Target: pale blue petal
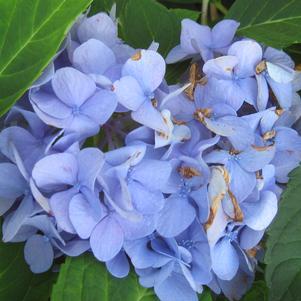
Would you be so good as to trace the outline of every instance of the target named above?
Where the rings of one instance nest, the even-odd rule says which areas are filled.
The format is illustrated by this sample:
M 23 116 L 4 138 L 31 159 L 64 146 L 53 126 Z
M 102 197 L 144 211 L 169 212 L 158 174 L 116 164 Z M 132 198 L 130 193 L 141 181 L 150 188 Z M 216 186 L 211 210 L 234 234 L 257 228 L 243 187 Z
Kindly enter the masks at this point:
M 165 59 L 167 64 L 172 64 L 180 61 L 185 59 L 190 55 L 187 52 L 182 49 L 181 45 L 177 45 L 179 46 L 176 46 L 172 49 L 170 51 Z
M 70 220 L 69 215 L 69 204 L 72 198 L 77 192 L 73 189 L 69 189 L 69 190 L 61 192 L 56 193 L 51 197 L 49 201 L 52 212 L 60 228 L 61 228 L 65 231 L 71 233 L 76 233 L 76 232 Z
M 25 180 L 21 175 L 18 169 L 14 164 L 8 163 L 0 163 L 0 196 L 1 200 L 0 205 L 0 215 L 3 215 L 14 203 L 17 198 L 22 195 L 27 187 Z
M 159 86 L 162 82 L 165 74 L 165 62 L 162 56 L 157 52 L 150 50 L 140 50 L 138 53 L 138 60 L 133 55 L 125 64 L 122 71 L 122 75 L 124 76 L 128 75 L 134 77 L 140 84 L 142 88 L 145 93 L 149 94 L 155 91 Z
M 92 191 L 94 191 L 96 178 L 99 174 L 100 171 L 104 164 L 104 155 L 98 148 L 90 147 L 92 148 L 87 148 L 83 149 L 79 152 L 77 156 L 78 166 L 78 181 L 82 184 L 84 185 Z
M 189 54 L 193 54 L 200 53 L 201 49 L 205 49 L 206 47 L 210 47 L 212 42 L 211 37 L 211 31 L 209 27 L 207 26 L 201 25 L 196 22 L 189 19 L 183 19 L 181 23 L 182 27 L 180 39 L 182 49 Z
M 62 153 L 60 154 L 55 154 L 47 156 L 36 163 L 32 173 L 32 177 L 39 188 L 46 189 L 52 189 L 65 184 L 73 185 L 76 183 L 77 179 L 78 168 L 77 161 L 74 155 L 67 153 Z
M 156 219 L 154 215 L 145 215 L 141 217 L 143 218 L 137 221 L 132 221 L 128 219 L 126 219 L 120 216 L 115 215 L 116 220 L 117 219 L 123 230 L 125 239 L 130 240 L 139 239 L 151 234 L 155 231 Z
M 102 216 L 95 213 L 90 205 L 90 203 L 86 200 L 82 194 L 78 194 L 73 197 L 69 203 L 69 217 L 72 224 L 77 233 L 81 238 L 85 239 L 89 238 L 93 230 L 102 217 Z
M 103 261 L 108 261 L 114 258 L 119 252 L 123 246 L 124 238 L 123 230 L 119 224 L 114 218 L 108 216 L 103 218 L 94 229 L 91 235 L 90 240 L 91 248 L 94 255 L 98 260 Z
M 114 93 L 116 94 L 118 102 L 123 106 L 128 109 L 131 110 L 136 111 L 147 99 L 139 83 L 134 77 L 130 76 L 124 76 L 119 80 L 115 82 L 114 83 Z
M 104 90 L 100 90 L 97 92 L 82 105 L 80 109 L 81 114 L 85 115 L 94 121 L 96 124 L 101 125 L 105 124 L 112 115 L 114 112 L 117 106 L 117 100 L 115 94 L 110 91 Z
M 155 190 L 156 189 L 160 190 L 164 190 L 164 186 L 166 185 L 171 173 L 172 168 L 169 162 L 165 161 L 154 160 L 148 159 L 144 159 L 141 163 L 136 166 L 131 173 L 131 178 L 143 184 L 147 188 L 151 190 Z
M 183 198 L 176 195 L 172 196 L 167 199 L 164 207 L 160 213 L 158 218 L 157 229 L 158 233 L 165 237 L 172 237 L 177 235 L 189 227 L 195 218 L 196 214 L 195 210 L 186 197 Z
M 32 214 L 34 207 L 34 203 L 32 198 L 31 195 L 30 195 L 23 198 L 18 208 L 10 215 L 9 219 L 7 218 L 4 219 L 2 230 L 3 234 L 3 238 L 2 238 L 4 242 L 7 242 L 13 239 L 22 226 L 27 217 L 28 217 Z
M 258 87 L 257 100 L 257 107 L 259 111 L 265 110 L 266 109 L 269 97 L 269 94 L 267 82 L 264 76 L 261 74 L 257 75 L 256 73 L 256 78 Z
M 277 212 L 278 208 L 278 201 L 276 196 L 273 192 L 269 191 L 262 192 L 259 201 L 247 202 L 247 201 L 242 204 L 241 207 L 244 214 L 244 223 L 249 227 L 254 230 L 259 231 L 266 229 L 270 224 L 274 218 Z
M 275 154 L 275 146 L 262 147 L 258 147 L 254 145 L 253 145 L 238 155 L 238 162 L 242 168 L 249 172 L 253 172 L 257 171 L 261 169 L 266 165 L 270 163 L 273 158 Z
M 141 105 L 137 111 L 132 112 L 131 116 L 133 120 L 141 124 L 146 126 L 159 132 L 164 133 L 168 131 L 168 128 L 161 114 L 157 109 L 153 107 L 151 101 L 147 100 Z
M 267 76 L 267 80 L 272 90 L 278 101 L 280 106 L 284 109 L 288 109 L 291 107 L 293 99 L 293 88 L 291 83 L 284 84 L 275 82 L 275 81 L 268 77 Z
M 241 202 L 247 198 L 255 188 L 257 182 L 255 173 L 250 172 L 246 171 L 242 168 L 240 166 L 235 160 L 234 158 L 227 164 L 227 168 L 230 175 L 230 189 L 239 202 Z
M 240 300 L 242 297 L 247 291 L 247 290 L 251 288 L 254 278 L 254 277 L 253 273 L 246 273 L 241 270 L 238 270 L 238 272 L 234 278 L 230 281 L 226 281 L 219 279 L 218 281 L 220 288 L 221 286 L 222 291 L 227 298 L 232 301 L 233 300 Z
M 65 245 L 60 244 L 62 243 L 57 243 L 54 239 L 52 242 L 55 246 L 65 254 L 69 256 L 74 257 L 78 256 L 90 249 L 90 244 L 88 240 L 77 239 L 73 239 L 65 244 Z
M 79 71 L 73 68 L 69 67 L 65 67 L 56 71 L 56 72 L 52 80 L 52 86 L 55 93 L 58 98 L 67 105 L 71 107 L 77 106 L 81 106 L 90 96 L 92 96 L 96 89 L 96 86 L 94 82 L 91 78 Z
M 226 47 L 230 45 L 234 37 L 236 31 L 239 26 L 239 23 L 233 20 L 223 20 L 219 22 L 212 28 L 212 47 L 215 48 L 222 48 Z
M 117 41 L 117 26 L 111 18 L 105 13 L 101 12 L 90 17 L 84 19 L 82 23 L 79 26 L 77 32 L 78 37 L 81 43 L 88 41 L 90 39 L 95 39 L 101 41 L 107 45 L 110 46 L 114 45 Z
M 162 283 L 155 285 L 154 289 L 161 301 L 171 301 L 169 300 L 178 301 L 197 301 L 198 299 L 196 292 L 193 290 L 184 276 L 180 274 L 176 273 L 172 273 L 172 275 L 171 276 L 166 278 Z
M 130 269 L 130 266 L 127 258 L 124 252 L 122 251 L 115 256 L 115 257 L 109 261 L 106 262 L 106 266 L 108 270 L 113 276 L 118 278 L 122 278 L 126 277 L 129 273 Z
M 138 182 L 128 184 L 129 188 L 135 208 L 140 212 L 144 214 L 154 214 L 160 211 L 164 206 L 164 202 L 165 200 L 163 195 L 161 191 L 153 187 L 153 190 L 149 190 L 141 184 Z
M 44 236 L 36 234 L 29 238 L 26 243 L 24 249 L 24 253 L 25 261 L 29 264 L 30 268 L 33 273 L 42 273 L 50 269 L 53 262 L 54 254 L 53 249 L 50 242 L 48 238 Z
M 142 269 L 153 266 L 154 264 L 157 260 L 158 255 L 148 247 L 149 240 L 146 238 L 136 240 L 128 241 L 125 242 L 124 247 L 126 252 L 131 259 L 132 262 L 135 267 L 135 268 Z
M 224 238 L 219 241 L 216 244 L 213 248 L 212 253 L 212 269 L 220 279 L 225 280 L 229 280 L 233 279 L 236 274 L 238 270 L 239 265 L 239 261 L 238 256 L 235 249 L 232 245 L 230 240 L 228 238 Z
M 239 41 L 232 44 L 228 51 L 228 55 L 232 55 L 237 57 L 239 61 L 238 65 L 235 68 L 235 74 L 242 78 L 248 77 L 254 75 L 256 66 L 262 59 L 262 55 L 263 55 L 261 46 L 256 42 L 252 40 L 242 40 L 244 41 Z
M 204 64 L 203 68 L 203 72 L 207 75 L 216 77 L 220 79 L 224 79 L 231 80 L 233 75 L 233 70 L 234 68 L 238 63 L 239 62 L 236 56 L 222 56 L 215 59 L 209 60 Z
M 261 240 L 264 234 L 264 230 L 258 231 L 256 231 L 252 229 L 247 226 L 246 226 L 240 231 L 239 240 L 239 244 L 242 249 L 248 250 L 258 245 L 258 244 Z
M 284 84 L 291 83 L 293 80 L 295 76 L 295 72 L 294 69 L 287 67 L 284 65 L 273 64 L 273 63 L 266 61 L 267 71 L 269 75 L 275 82 Z
M 102 74 L 117 62 L 114 54 L 112 50 L 102 42 L 94 39 L 91 39 L 76 48 L 73 54 L 73 63 L 76 68 L 83 72 L 87 74 L 92 73 L 98 74 Z

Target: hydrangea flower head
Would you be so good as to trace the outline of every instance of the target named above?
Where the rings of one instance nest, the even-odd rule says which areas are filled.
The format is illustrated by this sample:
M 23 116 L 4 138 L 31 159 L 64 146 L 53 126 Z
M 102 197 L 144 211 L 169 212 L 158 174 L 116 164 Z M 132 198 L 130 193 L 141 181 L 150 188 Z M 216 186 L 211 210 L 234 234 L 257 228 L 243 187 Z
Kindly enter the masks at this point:
M 133 266 L 141 285 L 153 289 L 161 301 L 195 301 L 206 285 L 218 294 L 222 293 L 231 300 L 239 300 L 252 284 L 262 248 L 261 241 L 267 229 L 277 214 L 279 198 L 288 178 L 288 173 L 301 162 L 301 138 L 295 125 L 301 115 L 301 101 L 297 91 L 301 88 L 299 75 L 290 57 L 282 51 L 260 45 L 256 41 L 234 36 L 239 24 L 233 20 L 223 20 L 211 28 L 187 19 L 182 20 L 181 42 L 169 54 L 165 60 L 157 50 L 159 45 L 154 40 L 148 49 L 134 49 L 119 39 L 117 23 L 113 11 L 110 16 L 103 12 L 91 17 L 81 16 L 72 29 L 64 45 L 44 72 L 18 104 L 11 109 L 3 123 L 5 127 L 0 134 L 0 213 L 3 217 L 3 242 L 25 242 L 24 257 L 33 272 L 40 273 L 50 269 L 60 255 L 76 256 L 89 251 L 97 260 L 104 262 L 109 272 L 116 277 L 126 277 Z M 193 58 L 189 68 L 176 85 L 168 85 L 165 79 L 166 64 L 189 58 Z

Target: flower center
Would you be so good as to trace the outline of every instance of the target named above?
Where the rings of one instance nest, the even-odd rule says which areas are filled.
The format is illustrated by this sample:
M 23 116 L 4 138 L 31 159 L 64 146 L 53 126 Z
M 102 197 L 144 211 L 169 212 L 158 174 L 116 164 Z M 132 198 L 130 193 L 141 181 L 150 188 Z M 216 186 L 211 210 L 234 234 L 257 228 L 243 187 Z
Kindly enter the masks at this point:
M 237 241 L 238 237 L 238 232 L 236 231 L 232 231 L 226 234 L 228 235 L 226 235 L 230 240 L 231 241 Z
M 187 178 L 185 179 L 190 179 L 196 176 L 200 176 L 201 174 L 197 169 L 192 167 L 187 166 L 183 166 L 179 168 L 178 171 L 182 177 Z
M 187 249 L 188 250 L 189 250 L 194 246 L 194 242 L 191 240 L 181 240 L 179 243 L 179 245 Z
M 184 179 L 181 179 L 181 182 L 179 192 L 179 196 L 182 198 L 187 198 L 187 197 L 191 191 L 191 189 L 187 183 L 186 184 Z
M 72 111 L 73 114 L 75 115 L 79 115 L 80 111 L 80 108 L 77 106 L 73 106 Z

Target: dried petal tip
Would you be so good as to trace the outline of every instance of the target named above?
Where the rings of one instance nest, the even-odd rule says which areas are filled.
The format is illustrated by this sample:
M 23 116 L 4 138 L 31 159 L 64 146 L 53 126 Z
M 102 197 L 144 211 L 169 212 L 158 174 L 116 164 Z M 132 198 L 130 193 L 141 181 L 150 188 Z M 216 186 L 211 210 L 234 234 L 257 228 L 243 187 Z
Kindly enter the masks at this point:
M 301 64 L 297 64 L 295 67 L 296 72 L 297 71 L 301 71 Z
M 174 117 L 173 118 L 173 123 L 177 125 L 184 125 L 187 123 L 185 121 L 179 120 Z
M 275 112 L 276 115 L 281 116 L 283 114 L 284 110 L 282 109 L 276 109 Z
M 258 251 L 257 247 L 254 247 L 254 248 L 247 250 L 247 253 L 250 257 L 255 258 L 256 255 Z
M 255 69 L 256 73 L 256 74 L 260 74 L 261 73 L 267 69 L 266 61 L 262 60 L 264 61 L 262 61 L 257 65 Z
M 228 193 L 229 195 L 233 205 L 234 211 L 234 220 L 238 222 L 242 222 L 244 217 L 243 213 L 236 198 L 233 193 L 232 193 L 229 188 Z
M 189 74 L 189 81 L 191 84 L 191 85 L 187 87 L 184 91 L 188 98 L 193 101 L 194 99 L 194 92 L 197 84 L 200 83 L 202 79 L 199 71 L 199 67 L 197 63 L 193 63 L 190 67 Z
M 273 148 L 274 145 L 272 144 L 273 145 L 261 146 L 252 145 L 252 147 L 257 151 L 265 151 L 270 149 Z
M 184 166 L 186 167 L 180 167 L 178 170 L 181 175 L 185 178 L 190 179 L 195 176 L 200 176 L 201 174 L 198 170 L 192 167 Z
M 139 51 L 135 53 L 135 54 L 131 56 L 131 58 L 133 61 L 137 61 L 141 59 L 142 55 L 141 50 L 139 50 Z

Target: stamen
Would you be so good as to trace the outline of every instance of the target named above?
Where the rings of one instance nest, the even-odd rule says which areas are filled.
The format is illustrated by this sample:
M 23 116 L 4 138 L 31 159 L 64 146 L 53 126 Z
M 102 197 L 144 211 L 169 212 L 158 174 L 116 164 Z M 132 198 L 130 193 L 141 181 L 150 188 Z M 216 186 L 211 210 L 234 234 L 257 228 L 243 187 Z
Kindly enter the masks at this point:
M 205 108 L 203 109 L 197 109 L 195 113 L 194 114 L 195 119 L 204 124 L 205 124 L 205 117 L 208 118 L 210 118 L 212 114 L 212 109 L 210 108 Z
M 256 179 L 261 180 L 263 180 L 264 179 L 262 173 L 261 169 L 260 171 L 256 171 Z
M 276 109 L 275 112 L 276 115 L 281 116 L 283 114 L 284 110 L 282 109 Z
M 241 152 L 232 148 L 229 152 L 230 155 L 237 155 Z
M 161 132 L 157 131 L 156 134 L 157 132 L 158 136 L 162 137 L 164 139 L 168 139 L 169 138 L 168 134 Z
M 264 140 L 269 140 L 275 137 L 276 135 L 276 131 L 274 130 L 272 130 L 267 132 L 262 136 Z
M 151 100 L 153 107 L 157 108 L 158 106 L 158 101 L 155 99 L 153 99 Z

